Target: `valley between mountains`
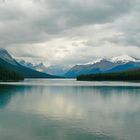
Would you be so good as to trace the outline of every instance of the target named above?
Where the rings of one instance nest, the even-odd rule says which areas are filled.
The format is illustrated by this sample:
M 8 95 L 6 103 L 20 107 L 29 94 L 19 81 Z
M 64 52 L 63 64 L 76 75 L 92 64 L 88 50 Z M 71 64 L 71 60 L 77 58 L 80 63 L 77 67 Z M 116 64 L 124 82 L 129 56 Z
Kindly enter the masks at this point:
M 7 80 L 13 79 L 18 80 L 26 78 L 62 78 L 60 77 L 67 78 L 75 78 L 81 75 L 88 75 L 99 74 L 114 73 L 127 71 L 131 72 L 131 70 L 135 70 L 140 68 L 140 60 L 131 56 L 127 55 L 122 55 L 111 58 L 101 58 L 88 63 L 82 64 L 77 64 L 71 68 L 67 66 L 57 65 L 45 66 L 42 62 L 36 65 L 29 62 L 27 62 L 24 60 L 17 60 L 13 57 L 10 55 L 8 51 L 4 49 L 0 49 L 0 76 L 1 74 L 0 79 L 3 80 L 9 79 Z M 3 73 L 6 71 L 7 74 Z M 14 75 L 13 77 L 10 75 Z

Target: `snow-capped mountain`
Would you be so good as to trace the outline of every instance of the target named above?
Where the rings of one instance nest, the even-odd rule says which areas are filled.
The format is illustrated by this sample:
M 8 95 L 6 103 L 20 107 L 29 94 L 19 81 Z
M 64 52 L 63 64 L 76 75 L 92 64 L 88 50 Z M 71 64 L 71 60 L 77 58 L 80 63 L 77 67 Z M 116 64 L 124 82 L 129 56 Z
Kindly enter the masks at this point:
M 10 54 L 9 54 L 7 50 L 0 48 L 0 58 L 5 61 L 13 65 L 18 65 L 15 59 L 14 60 Z
M 121 56 L 117 56 L 112 58 L 101 58 L 96 60 L 92 62 L 87 63 L 78 65 L 76 65 L 69 70 L 65 75 L 67 77 L 75 77 L 82 74 L 92 74 L 97 73 L 114 72 L 121 71 L 135 68 L 140 67 L 140 60 L 139 60 L 128 55 L 119 55 Z
M 116 63 L 121 62 L 122 63 L 135 62 L 137 61 L 137 59 L 128 55 L 119 55 L 121 56 L 114 57 L 110 59 L 111 62 Z
M 36 65 L 34 65 L 34 69 L 38 71 L 47 73 L 46 70 L 47 69 L 45 65 L 41 62 L 42 63 L 40 63 Z
M 23 66 L 27 67 L 31 69 L 34 69 L 34 65 L 32 63 L 24 61 L 25 60 L 19 60 L 17 59 L 16 61 Z
M 81 65 L 88 65 L 92 64 L 101 63 L 99 62 L 106 60 L 104 61 L 109 61 L 113 63 L 127 63 L 131 61 L 132 62 L 140 61 L 135 58 L 128 55 L 124 55 L 126 54 L 122 55 L 110 58 L 102 58 L 95 60 L 94 61 L 83 64 L 78 64 Z
M 65 76 L 64 75 L 69 69 L 70 68 L 62 65 L 50 65 L 52 66 L 48 66 L 46 72 L 50 74 L 61 76 Z
M 46 73 L 39 72 L 28 67 L 26 67 L 20 64 L 10 55 L 8 51 L 4 49 L 0 49 L 0 68 L 4 68 L 9 71 L 11 71 L 17 73 L 25 78 L 53 78 L 57 76 L 53 76 Z
M 31 69 L 41 72 L 47 73 L 53 75 L 63 76 L 68 77 L 75 77 L 82 74 L 89 74 L 98 73 L 113 72 L 122 71 L 131 69 L 140 67 L 140 60 L 137 59 L 128 55 L 122 55 L 111 58 L 101 58 L 91 62 L 83 64 L 78 64 L 73 67 L 69 70 L 69 68 L 64 66 L 58 65 L 45 66 L 43 63 L 35 64 L 30 63 L 23 60 L 18 61 L 20 64 Z
M 20 64 L 26 67 L 36 70 L 40 72 L 48 73 L 48 74 L 60 76 L 64 76 L 64 75 L 68 70 L 69 68 L 66 67 L 62 65 L 56 65 L 44 66 L 46 65 L 42 63 L 42 62 L 38 64 L 33 64 L 29 62 L 27 62 L 23 60 L 17 60 Z

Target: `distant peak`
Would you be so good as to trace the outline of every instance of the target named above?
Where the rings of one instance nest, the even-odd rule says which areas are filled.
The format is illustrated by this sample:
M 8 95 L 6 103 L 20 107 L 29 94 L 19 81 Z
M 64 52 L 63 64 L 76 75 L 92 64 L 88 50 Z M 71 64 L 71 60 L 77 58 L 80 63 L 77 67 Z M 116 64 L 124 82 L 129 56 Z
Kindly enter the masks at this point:
M 8 52 L 8 51 L 2 48 L 0 48 L 0 58 L 9 63 L 14 64 L 12 65 L 17 65 L 17 63 Z
M 108 59 L 104 57 L 102 58 L 101 58 L 94 60 L 94 61 L 83 64 L 78 64 L 81 65 L 91 65 L 105 61 L 108 61 Z
M 126 54 L 125 54 L 111 58 L 111 61 L 114 62 L 128 62 L 132 61 L 132 62 L 137 60 L 135 58 L 130 56 Z
M 4 57 L 2 56 L 7 55 L 8 57 L 12 57 L 11 56 L 6 49 L 0 48 L 0 56 Z
M 97 59 L 91 62 L 90 62 L 86 64 L 94 64 L 99 62 L 103 60 L 105 58 L 100 58 L 98 59 Z
M 77 64 L 77 66 L 84 65 L 92 65 L 98 63 L 105 62 L 106 61 L 114 63 L 122 62 L 121 63 L 135 62 L 137 61 L 137 59 L 133 57 L 126 54 L 124 54 L 122 55 L 117 56 L 110 58 L 105 58 L 107 57 L 100 58 L 90 62 L 83 64 Z
M 44 63 L 42 62 L 36 65 L 40 67 L 45 67 Z
M 0 52 L 7 52 L 8 54 L 8 51 L 6 49 L 2 48 L 0 48 Z

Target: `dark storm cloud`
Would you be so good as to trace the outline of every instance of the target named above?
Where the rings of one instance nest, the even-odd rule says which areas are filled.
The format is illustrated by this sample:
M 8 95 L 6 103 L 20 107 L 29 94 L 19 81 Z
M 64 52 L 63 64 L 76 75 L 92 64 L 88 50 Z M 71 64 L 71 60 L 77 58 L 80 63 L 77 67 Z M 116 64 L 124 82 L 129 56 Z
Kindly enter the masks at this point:
M 78 26 L 101 23 L 111 22 L 117 17 L 122 15 L 120 14 L 125 14 L 126 12 L 130 12 L 133 4 L 131 0 L 123 0 L 125 1 L 120 0 L 116 1 L 112 0 L 93 0 L 85 1 L 75 0 L 77 1 L 71 0 L 44 0 L 36 1 L 26 0 L 22 3 L 23 2 L 19 3 L 19 1 L 14 0 L 8 1 L 4 4 L 6 5 L 1 5 L 0 10 L 0 17 L 1 23 L 2 25 L 0 34 L 1 38 L 1 40 L 5 41 L 5 44 L 16 43 L 27 43 L 45 40 L 48 36 L 53 34 L 55 37 L 55 34 L 62 33 L 63 30 L 65 30 Z

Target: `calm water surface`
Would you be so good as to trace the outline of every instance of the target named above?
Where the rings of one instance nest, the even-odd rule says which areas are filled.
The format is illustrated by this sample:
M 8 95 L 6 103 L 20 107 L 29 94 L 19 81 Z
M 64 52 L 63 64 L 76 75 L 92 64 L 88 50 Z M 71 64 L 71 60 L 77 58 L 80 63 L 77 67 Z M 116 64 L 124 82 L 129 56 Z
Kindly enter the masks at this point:
M 78 82 L 74 80 L 38 80 L 28 79 L 23 82 L 15 83 L 0 83 L 0 140 L 139 140 L 140 138 L 140 83 L 114 82 Z

